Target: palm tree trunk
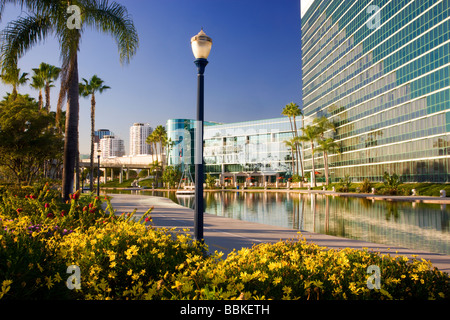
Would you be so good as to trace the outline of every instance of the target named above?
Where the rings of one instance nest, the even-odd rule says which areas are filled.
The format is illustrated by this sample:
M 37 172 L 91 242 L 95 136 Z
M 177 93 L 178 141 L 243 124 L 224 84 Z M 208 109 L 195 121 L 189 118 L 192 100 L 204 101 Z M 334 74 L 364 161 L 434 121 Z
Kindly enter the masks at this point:
M 41 110 L 43 106 L 43 101 L 42 90 L 39 90 L 38 104 L 39 110 Z
M 292 165 L 292 173 L 294 174 L 295 167 L 294 158 L 294 154 L 293 149 L 291 149 L 292 157 L 291 161 Z
M 150 145 L 152 157 L 152 162 L 156 161 L 154 159 L 154 155 L 155 151 L 154 150 L 153 143 L 151 144 Z
M 50 85 L 47 81 L 45 88 L 45 93 L 46 103 L 45 107 L 48 113 L 49 111 L 50 113 Z
M 300 155 L 299 145 L 297 140 L 295 140 L 296 154 L 297 171 L 297 175 L 299 175 L 299 160 L 300 158 L 299 153 Z M 295 135 L 293 136 L 296 138 L 298 138 L 298 133 L 296 124 L 296 120 L 295 116 L 293 116 L 294 132 Z
M 303 182 L 304 172 L 304 141 L 302 141 L 301 159 L 300 162 L 301 160 L 301 168 L 302 176 L 302 180 Z M 302 128 L 304 128 L 304 116 L 302 113 Z
M 302 179 L 303 177 L 303 159 L 300 155 L 300 146 L 298 142 L 298 138 L 297 123 L 294 116 L 294 122 L 295 138 L 297 138 L 295 141 L 295 147 L 297 159 L 297 175 L 299 174 L 298 169 L 300 167 L 301 167 Z M 303 145 L 302 147 L 302 152 L 303 150 Z
M 78 137 L 77 149 L 77 153 L 75 165 L 75 190 L 79 190 L 80 188 L 80 169 L 79 160 L 80 156 L 79 149 L 79 139 Z
M 93 94 L 92 92 L 91 103 L 91 146 L 90 163 L 90 167 L 91 171 L 90 176 L 91 176 L 90 183 L 90 190 L 92 193 L 93 189 L 93 185 L 94 167 L 94 152 L 95 132 L 95 105 L 96 105 L 94 92 Z
M 311 185 L 315 187 L 316 187 L 315 174 L 314 157 L 314 141 L 311 141 L 311 145 L 312 159 L 312 164 L 311 181 Z
M 75 163 L 78 152 L 78 135 L 79 113 L 79 96 L 78 71 L 77 52 L 74 52 L 70 58 L 69 74 L 67 104 L 65 132 L 64 153 L 63 162 L 62 196 L 64 201 L 69 200 L 69 196 L 73 191 L 73 184 Z
M 326 152 L 324 152 L 324 166 L 325 172 L 326 184 L 328 187 L 329 183 L 329 179 L 328 162 L 328 153 Z

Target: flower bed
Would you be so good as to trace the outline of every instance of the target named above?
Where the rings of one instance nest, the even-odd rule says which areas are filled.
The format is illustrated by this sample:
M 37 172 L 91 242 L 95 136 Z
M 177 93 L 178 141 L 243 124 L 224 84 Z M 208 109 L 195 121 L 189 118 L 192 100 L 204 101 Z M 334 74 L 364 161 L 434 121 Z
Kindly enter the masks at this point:
M 364 250 L 329 250 L 307 242 L 301 238 L 297 241 L 262 244 L 232 253 L 224 260 L 221 253 L 206 256 L 202 253 L 207 249 L 194 242 L 187 233 L 168 229 L 156 229 L 143 223 L 150 220 L 151 209 L 137 220 L 133 214 L 116 215 L 108 200 L 90 196 L 72 195 L 70 203 L 61 204 L 47 187 L 37 195 L 17 195 L 5 192 L 0 197 L 0 299 L 22 299 L 27 298 L 56 299 L 310 299 L 448 299 L 450 295 L 450 282 L 448 274 L 440 272 L 427 261 L 382 255 Z M 66 271 L 70 265 L 79 266 L 82 289 L 69 289 L 65 283 L 69 276 Z M 366 270 L 371 264 L 380 268 L 381 289 L 370 289 L 367 284 L 370 276 Z M 101 208 L 102 201 L 107 201 L 107 211 Z

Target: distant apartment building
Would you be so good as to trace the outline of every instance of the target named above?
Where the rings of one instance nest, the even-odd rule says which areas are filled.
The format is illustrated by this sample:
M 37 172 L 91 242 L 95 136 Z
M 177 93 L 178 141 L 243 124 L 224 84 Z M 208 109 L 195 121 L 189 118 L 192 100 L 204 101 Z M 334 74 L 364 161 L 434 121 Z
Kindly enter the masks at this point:
M 148 123 L 134 123 L 130 128 L 130 156 L 141 155 L 146 155 L 151 154 L 151 149 L 150 145 L 146 143 L 146 138 L 152 133 L 152 129 Z
M 99 142 L 103 137 L 108 136 L 114 136 L 114 133 L 108 129 L 100 129 L 96 131 L 95 130 L 94 137 L 94 141 L 95 143 L 99 143 Z
M 102 138 L 99 143 L 101 156 L 103 158 L 117 157 L 121 157 L 125 155 L 125 148 L 124 141 L 121 139 L 111 135 L 111 136 L 107 135 Z

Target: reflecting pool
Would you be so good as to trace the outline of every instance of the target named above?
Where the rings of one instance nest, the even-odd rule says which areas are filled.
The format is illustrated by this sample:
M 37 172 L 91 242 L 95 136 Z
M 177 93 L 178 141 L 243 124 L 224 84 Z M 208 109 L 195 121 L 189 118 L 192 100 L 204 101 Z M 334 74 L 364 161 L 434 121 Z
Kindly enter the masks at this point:
M 205 211 L 211 214 L 232 218 L 324 234 L 413 249 L 446 254 L 450 254 L 450 205 L 430 204 L 403 202 L 375 201 L 359 198 L 336 197 L 317 194 L 308 194 L 277 192 L 205 192 Z M 174 192 L 143 192 L 139 193 L 167 197 L 177 203 L 193 209 L 194 197 L 177 197 Z

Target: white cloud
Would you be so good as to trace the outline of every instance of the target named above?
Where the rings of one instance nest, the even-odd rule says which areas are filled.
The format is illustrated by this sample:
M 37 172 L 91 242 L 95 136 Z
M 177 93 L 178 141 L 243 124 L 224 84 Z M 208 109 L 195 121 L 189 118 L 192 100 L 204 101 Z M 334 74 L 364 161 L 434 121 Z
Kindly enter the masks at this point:
M 307 11 L 314 1 L 315 0 L 300 0 L 301 13 L 301 17 L 305 16 L 304 15 Z

